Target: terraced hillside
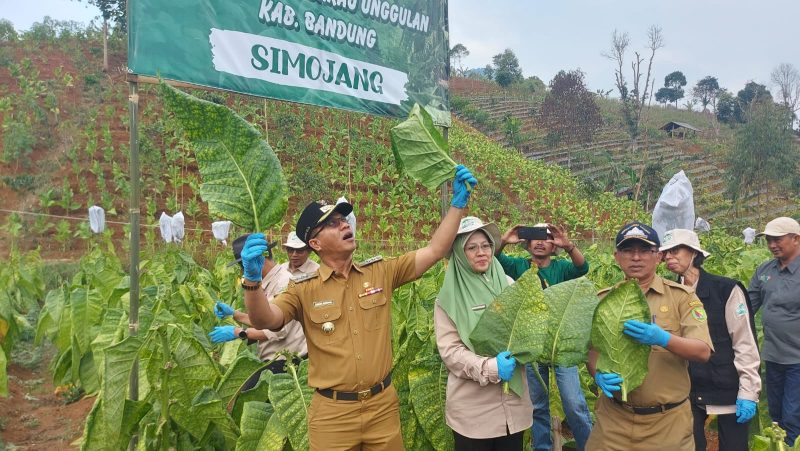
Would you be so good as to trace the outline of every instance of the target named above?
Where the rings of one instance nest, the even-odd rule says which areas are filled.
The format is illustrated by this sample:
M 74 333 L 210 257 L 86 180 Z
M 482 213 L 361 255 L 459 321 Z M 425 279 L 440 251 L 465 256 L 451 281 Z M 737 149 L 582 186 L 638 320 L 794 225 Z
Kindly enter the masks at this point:
M 457 115 L 480 129 L 490 138 L 509 148 L 515 148 L 528 158 L 561 166 L 571 171 L 575 176 L 596 188 L 623 194 L 630 191 L 650 162 L 651 171 L 660 169 L 662 182 L 678 171 L 683 169 L 693 184 L 697 215 L 731 225 L 754 224 L 781 214 L 794 214 L 800 211 L 796 195 L 768 186 L 746 194 L 735 205 L 724 197 L 726 182 L 724 155 L 733 142 L 731 130 L 724 128 L 716 135 L 711 131 L 705 131 L 690 139 L 674 139 L 657 129 L 670 120 L 693 123 L 701 128 L 707 128 L 711 120 L 702 114 L 669 108 L 651 107 L 645 113 L 643 137 L 636 142 L 636 152 L 631 151 L 632 143 L 624 129 L 615 100 L 598 99 L 605 123 L 592 142 L 585 145 L 564 145 L 547 143 L 547 131 L 538 123 L 538 109 L 543 95 L 500 90 L 496 85 L 469 79 L 453 79 L 451 85 Z M 645 205 L 651 208 L 659 194 L 654 189 Z M 509 121 L 515 121 L 515 127 L 509 127 Z M 658 187 L 664 183 L 653 183 Z
M 94 240 L 86 220 L 89 205 L 103 206 L 112 240 L 127 246 L 127 212 L 130 208 L 128 91 L 124 70 L 125 52 L 121 42 L 112 42 L 111 72 L 100 71 L 102 54 L 96 34 L 71 35 L 46 41 L 23 40 L 5 43 L 0 51 L 0 91 L 6 99 L 0 109 L 0 120 L 5 130 L 14 130 L 15 140 L 4 138 L 0 144 L 0 197 L 4 198 L 0 218 L 3 237 L 13 237 L 24 248 L 41 247 L 46 257 L 74 257 L 86 251 L 85 243 Z M 388 143 L 389 130 L 398 121 L 321 108 L 302 106 L 230 94 L 195 90 L 196 96 L 227 105 L 261 129 L 281 161 L 290 189 L 289 209 L 282 224 L 267 232 L 277 235 L 292 230 L 298 210 L 309 201 L 324 198 L 332 201 L 343 195 L 355 204 L 361 251 L 392 254 L 418 245 L 429 237 L 439 220 L 440 195 L 397 173 Z M 561 168 L 526 158 L 486 138 L 467 124 L 456 119 L 449 137 L 455 159 L 471 167 L 481 180 L 472 202 L 472 213 L 498 222 L 502 228 L 516 223 L 555 219 L 587 238 L 609 237 L 622 222 L 644 214 L 634 203 L 606 194 L 590 195 L 581 191 L 581 181 Z M 206 244 L 214 241 L 209 228 L 213 220 L 198 193 L 201 182 L 193 154 L 176 134 L 176 125 L 168 118 L 152 85 L 140 85 L 140 143 L 142 174 L 142 236 L 145 247 L 159 247 L 158 220 L 163 211 L 170 214 L 182 211 L 186 218 L 187 237 L 182 245 L 197 253 L 213 253 L 225 248 Z M 9 246 L 5 238 L 0 246 Z

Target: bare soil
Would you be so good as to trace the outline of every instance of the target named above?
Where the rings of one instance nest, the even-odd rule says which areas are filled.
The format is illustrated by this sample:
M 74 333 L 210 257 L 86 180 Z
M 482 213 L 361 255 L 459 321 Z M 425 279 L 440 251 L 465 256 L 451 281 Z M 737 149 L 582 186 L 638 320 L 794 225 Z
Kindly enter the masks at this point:
M 94 397 L 84 397 L 67 405 L 64 395 L 56 395 L 51 380 L 51 373 L 44 363 L 32 370 L 11 362 L 8 368 L 9 397 L 0 399 L 0 435 L 6 449 L 31 450 L 73 450 L 78 448 L 71 444 L 82 436 L 84 422 L 94 402 Z

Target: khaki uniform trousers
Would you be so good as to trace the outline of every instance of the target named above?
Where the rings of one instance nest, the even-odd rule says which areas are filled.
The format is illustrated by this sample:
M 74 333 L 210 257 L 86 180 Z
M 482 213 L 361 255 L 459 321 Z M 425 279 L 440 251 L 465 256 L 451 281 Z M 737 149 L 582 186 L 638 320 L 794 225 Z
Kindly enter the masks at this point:
M 679 406 L 665 412 L 646 415 L 637 415 L 616 404 L 605 396 L 601 394 L 596 403 L 595 412 L 597 420 L 593 428 L 586 446 L 586 451 L 694 451 L 693 424 L 690 402 L 686 401 Z
M 398 398 L 394 386 L 390 385 L 385 390 L 369 399 L 361 401 L 334 401 L 315 392 L 310 406 L 308 419 L 310 451 L 354 451 L 358 450 L 373 451 L 402 451 L 404 447 L 401 433 Z

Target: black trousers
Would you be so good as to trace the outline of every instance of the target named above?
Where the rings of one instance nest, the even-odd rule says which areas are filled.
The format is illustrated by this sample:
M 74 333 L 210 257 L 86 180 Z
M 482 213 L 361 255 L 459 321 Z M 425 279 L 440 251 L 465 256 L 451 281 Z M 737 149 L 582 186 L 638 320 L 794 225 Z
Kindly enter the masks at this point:
M 455 451 L 511 451 L 523 449 L 523 439 L 524 431 L 504 436 L 487 439 L 476 439 L 465 437 L 454 431 L 453 430 L 455 446 Z
M 750 422 L 741 424 L 736 422 L 736 414 L 725 414 L 723 415 L 717 415 L 717 419 L 719 442 L 719 450 L 724 451 L 748 451 L 748 431 Z M 708 416 L 705 409 L 700 407 L 692 402 L 693 426 L 693 432 L 696 451 L 706 451 L 707 445 L 705 434 L 705 422 Z

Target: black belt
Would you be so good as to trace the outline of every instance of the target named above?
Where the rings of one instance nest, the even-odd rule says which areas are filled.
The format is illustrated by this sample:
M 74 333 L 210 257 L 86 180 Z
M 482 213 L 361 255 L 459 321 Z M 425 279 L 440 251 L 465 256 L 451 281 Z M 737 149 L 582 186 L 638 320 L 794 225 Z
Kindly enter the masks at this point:
M 330 389 L 317 389 L 317 393 L 328 398 L 335 400 L 355 401 L 368 399 L 380 393 L 388 387 L 391 383 L 391 372 L 382 381 L 368 389 L 355 392 L 338 391 Z
M 670 403 L 654 406 L 641 407 L 637 406 L 633 406 L 627 403 L 625 403 L 615 398 L 611 398 L 616 404 L 633 413 L 640 415 L 647 415 L 665 412 L 681 405 L 689 398 L 687 398 L 675 403 Z

